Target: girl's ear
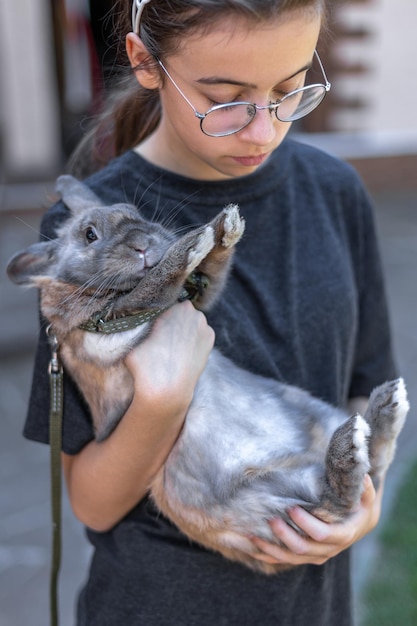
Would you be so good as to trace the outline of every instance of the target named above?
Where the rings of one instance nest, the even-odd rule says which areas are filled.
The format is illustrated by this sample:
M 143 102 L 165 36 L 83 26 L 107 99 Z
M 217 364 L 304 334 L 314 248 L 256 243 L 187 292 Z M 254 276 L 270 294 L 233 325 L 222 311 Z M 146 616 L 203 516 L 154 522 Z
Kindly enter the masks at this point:
M 131 32 L 126 36 L 126 49 L 129 60 L 138 81 L 145 89 L 158 89 L 161 85 L 160 74 L 147 49 L 139 37 L 135 33 Z

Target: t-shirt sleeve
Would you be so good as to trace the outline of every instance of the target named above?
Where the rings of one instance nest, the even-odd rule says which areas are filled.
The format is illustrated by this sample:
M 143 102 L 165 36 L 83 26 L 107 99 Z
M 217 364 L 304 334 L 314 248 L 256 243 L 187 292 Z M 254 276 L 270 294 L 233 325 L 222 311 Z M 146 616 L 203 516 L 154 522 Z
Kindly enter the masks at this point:
M 356 224 L 359 231 L 357 240 L 359 244 L 356 254 L 359 314 L 359 321 L 354 365 L 351 382 L 349 397 L 368 396 L 374 387 L 397 376 L 397 372 L 392 349 L 390 320 L 380 252 L 377 239 L 373 207 L 363 187 L 359 183 L 356 192 L 356 204 L 358 212 Z
M 48 369 L 51 356 L 51 352 L 46 331 L 48 323 L 45 319 L 41 319 L 41 328 L 35 358 L 31 390 L 27 415 L 23 433 L 26 438 L 43 443 L 49 443 L 49 425 L 50 391 L 49 374 Z M 90 441 L 95 437 L 88 408 L 76 386 L 68 374 L 64 370 L 63 426 L 62 439 L 62 450 L 68 454 L 76 454 Z M 55 237 L 55 228 L 66 216 L 66 211 L 62 203 L 57 203 L 45 216 L 42 222 L 41 229 L 42 237 Z

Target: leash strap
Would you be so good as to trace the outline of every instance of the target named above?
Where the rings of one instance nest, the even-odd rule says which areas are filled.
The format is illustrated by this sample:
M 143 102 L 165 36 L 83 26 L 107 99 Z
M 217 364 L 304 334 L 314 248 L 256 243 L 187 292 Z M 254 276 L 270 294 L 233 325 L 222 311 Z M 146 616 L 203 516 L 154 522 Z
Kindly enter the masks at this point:
M 63 400 L 63 370 L 58 357 L 58 341 L 49 326 L 47 332 L 51 346 L 52 354 L 49 366 L 50 390 L 50 412 L 49 421 L 50 455 L 51 497 L 52 531 L 52 546 L 50 580 L 50 626 L 58 626 L 59 622 L 58 591 L 58 584 L 61 556 L 61 454 L 62 432 Z

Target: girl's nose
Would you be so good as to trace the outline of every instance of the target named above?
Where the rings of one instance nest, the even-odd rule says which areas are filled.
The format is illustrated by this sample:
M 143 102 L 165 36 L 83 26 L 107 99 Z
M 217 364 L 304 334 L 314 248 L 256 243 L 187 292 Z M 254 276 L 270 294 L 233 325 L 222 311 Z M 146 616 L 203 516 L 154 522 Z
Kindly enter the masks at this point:
M 267 109 L 262 110 L 257 110 L 256 114 L 250 124 L 239 133 L 242 139 L 256 145 L 265 146 L 271 143 L 273 140 L 277 131 L 277 125 L 281 123 L 276 118 L 275 113 Z

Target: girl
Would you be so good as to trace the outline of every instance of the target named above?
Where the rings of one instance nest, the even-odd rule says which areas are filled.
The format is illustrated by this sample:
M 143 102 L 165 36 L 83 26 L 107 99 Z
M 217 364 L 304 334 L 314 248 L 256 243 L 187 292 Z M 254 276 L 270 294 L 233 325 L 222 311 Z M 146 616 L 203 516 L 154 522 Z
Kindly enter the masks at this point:
M 126 361 L 135 382 L 135 396 L 121 423 L 106 441 L 96 444 L 85 405 L 70 380 L 66 381 L 62 460 L 70 499 L 76 516 L 85 524 L 95 550 L 88 580 L 79 598 L 77 626 L 217 626 L 221 625 L 350 626 L 349 547 L 377 524 L 382 496 L 367 478 L 360 507 L 347 522 L 329 525 L 296 507 L 290 517 L 306 534 L 302 537 L 280 520 L 270 520 L 273 531 L 285 547 L 251 538 L 259 549 L 259 559 L 294 566 L 272 577 L 259 574 L 193 544 L 155 510 L 147 497 L 147 485 L 167 457 L 180 431 L 199 376 L 215 341 L 222 351 L 246 369 L 295 384 L 336 405 L 364 400 L 374 386 L 394 376 L 383 284 L 369 201 L 353 169 L 321 152 L 286 138 L 291 124 L 319 105 L 330 85 L 315 49 L 325 16 L 324 0 L 135 0 L 131 17 L 130 0 L 125 0 L 121 11 L 133 83 L 123 88 L 76 157 L 77 171 L 97 170 L 86 182 L 107 203 L 128 201 L 136 204 L 147 218 L 158 217 L 177 229 L 209 220 L 227 203 L 238 203 L 246 222 L 246 233 L 237 250 L 234 268 L 226 293 L 207 318 L 185 301 L 160 316 L 150 337 L 130 354 Z M 25 436 L 48 442 L 48 345 L 41 333 Z M 67 211 L 60 202 L 44 217 L 43 235 L 51 238 Z

